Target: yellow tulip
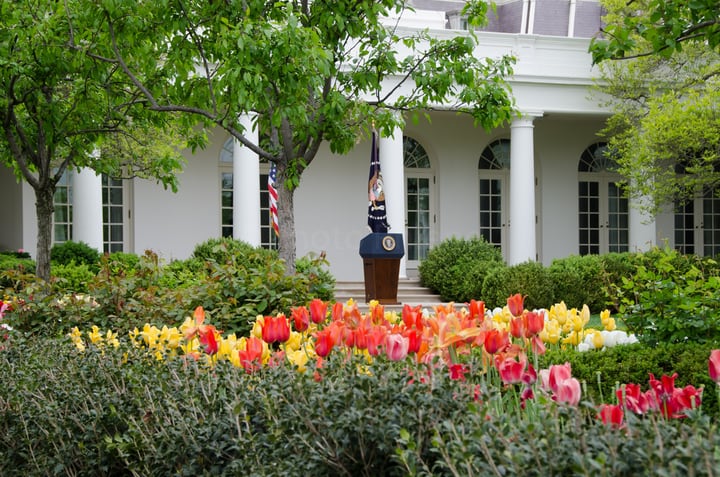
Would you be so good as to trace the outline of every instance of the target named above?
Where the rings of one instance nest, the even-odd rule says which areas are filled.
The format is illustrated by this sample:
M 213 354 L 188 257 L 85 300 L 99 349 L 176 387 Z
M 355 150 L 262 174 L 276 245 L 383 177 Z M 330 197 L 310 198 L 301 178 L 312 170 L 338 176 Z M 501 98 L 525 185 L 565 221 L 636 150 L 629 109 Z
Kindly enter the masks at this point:
M 602 348 L 604 345 L 604 339 L 602 335 L 599 331 L 595 330 L 593 330 L 593 344 L 596 349 Z
M 584 327 L 589 321 L 590 319 L 590 312 L 589 307 L 585 304 L 584 304 L 581 311 L 580 316 L 581 319 Z
M 296 351 L 300 349 L 302 342 L 302 334 L 296 331 L 292 331 L 288 340 L 284 344 L 286 352 L 289 350 Z
M 262 339 L 262 327 L 264 323 L 264 318 L 262 315 L 258 315 L 253 325 L 252 331 L 251 332 L 251 336 L 255 337 L 259 339 Z
M 286 355 L 289 362 L 295 365 L 300 372 L 305 372 L 307 362 L 309 361 L 309 357 L 307 353 L 303 350 L 291 350 L 290 352 L 286 351 Z
M 608 318 L 606 322 L 604 324 L 605 329 L 608 331 L 614 331 L 616 328 L 616 323 L 614 318 Z
M 541 340 L 546 343 L 557 344 L 560 339 L 561 334 L 560 323 L 555 319 L 547 320 L 544 327 L 540 334 Z
M 606 322 L 610 317 L 610 310 L 606 309 L 600 313 L 601 324 L 602 323 L 604 326 Z

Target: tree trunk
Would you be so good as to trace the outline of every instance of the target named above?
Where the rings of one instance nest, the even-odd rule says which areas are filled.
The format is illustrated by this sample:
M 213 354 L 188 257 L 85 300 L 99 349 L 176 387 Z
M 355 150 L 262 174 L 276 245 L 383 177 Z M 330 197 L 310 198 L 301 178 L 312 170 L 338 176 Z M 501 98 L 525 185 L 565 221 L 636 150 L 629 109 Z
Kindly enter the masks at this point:
M 278 210 L 279 234 L 278 247 L 279 257 L 285 261 L 286 274 L 292 276 L 295 272 L 296 244 L 294 210 L 294 190 L 289 190 L 285 185 L 285 168 L 283 164 L 279 163 L 277 172 Z
M 36 210 L 38 230 L 36 258 L 36 276 L 46 281 L 50 280 L 50 253 L 52 237 L 52 221 L 54 210 L 54 187 L 47 187 L 35 189 L 36 201 Z

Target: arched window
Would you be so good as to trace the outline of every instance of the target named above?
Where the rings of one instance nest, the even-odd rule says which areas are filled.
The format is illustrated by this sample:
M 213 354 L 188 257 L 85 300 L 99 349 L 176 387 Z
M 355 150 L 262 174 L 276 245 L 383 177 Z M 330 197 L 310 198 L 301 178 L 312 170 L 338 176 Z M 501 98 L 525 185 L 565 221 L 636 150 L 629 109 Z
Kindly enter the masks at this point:
M 434 176 L 431 166 L 430 159 L 426 151 L 420 143 L 411 137 L 403 136 L 406 200 L 406 215 L 407 258 L 410 267 L 416 266 L 416 262 L 425 258 L 431 245 L 434 218 L 433 195 Z
M 480 156 L 478 164 L 479 174 L 479 211 L 480 235 L 488 242 L 493 244 L 502 249 L 507 237 L 507 206 L 510 160 L 510 139 L 499 139 L 491 143 L 485 148 Z
M 582 153 L 578 165 L 579 186 L 578 191 L 579 231 L 579 253 L 583 255 L 627 251 L 629 242 L 629 214 L 628 199 L 624 197 L 619 183 L 622 177 L 616 172 L 616 164 L 609 153 L 606 143 L 600 142 L 590 146 Z

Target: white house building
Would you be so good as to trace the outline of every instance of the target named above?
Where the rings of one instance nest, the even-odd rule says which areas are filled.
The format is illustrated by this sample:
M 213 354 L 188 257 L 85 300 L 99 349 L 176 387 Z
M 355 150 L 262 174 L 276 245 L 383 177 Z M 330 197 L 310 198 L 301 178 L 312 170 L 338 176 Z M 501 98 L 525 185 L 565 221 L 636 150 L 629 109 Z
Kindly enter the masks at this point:
M 677 213 L 652 218 L 642 216 L 620 193 L 611 166 L 599 152 L 604 147 L 598 134 L 609 114 L 590 93 L 595 71 L 588 50 L 590 38 L 599 31 L 602 11 L 597 0 L 497 0 L 497 15 L 492 14 L 486 31 L 479 32 L 478 56 L 497 56 L 510 52 L 518 58 L 510 83 L 521 117 L 489 133 L 473 126 L 471 118 L 448 111 L 431 112 L 432 122 L 408 123 L 403 130 L 379 140 L 391 232 L 404 234 L 406 254 L 401 263 L 401 276 L 413 276 L 429 248 L 446 238 L 481 236 L 500 246 L 508 263 L 536 260 L 549 264 L 553 259 L 570 255 L 643 249 L 664 241 L 687 252 L 714 255 L 720 242 L 720 220 L 703 220 L 703 209 L 716 218 L 717 198 L 700 200 Z M 211 237 L 232 236 L 256 245 L 273 246 L 268 217 L 267 166 L 223 131 L 216 130 L 207 149 L 187 155 L 187 166 L 181 175 L 179 191 L 175 194 L 147 180 L 120 181 L 98 176 L 91 171 L 68 174 L 56 193 L 54 241 L 84 241 L 102 250 L 140 253 L 149 248 L 168 260 L 189 257 L 195 245 Z M 324 251 L 337 280 L 362 280 L 363 266 L 358 250 L 360 240 L 367 234 L 367 179 L 370 151 L 369 140 L 341 157 L 324 148 L 304 175 L 295 198 L 298 256 Z M 37 234 L 33 191 L 27 184 L 18 184 L 11 171 L 0 166 L 0 249 L 25 249 L 34 255 Z M 428 28 L 439 37 L 462 34 L 461 1 L 414 0 L 415 14 L 404 14 L 400 28 Z

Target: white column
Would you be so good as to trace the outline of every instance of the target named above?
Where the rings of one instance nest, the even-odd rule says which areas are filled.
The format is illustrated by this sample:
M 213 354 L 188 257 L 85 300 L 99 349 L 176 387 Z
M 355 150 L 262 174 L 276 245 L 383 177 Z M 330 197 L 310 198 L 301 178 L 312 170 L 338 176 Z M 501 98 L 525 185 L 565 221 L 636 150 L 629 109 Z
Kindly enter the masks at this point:
M 405 204 L 404 151 L 403 146 L 403 132 L 400 128 L 396 128 L 390 137 L 380 137 L 379 143 L 380 166 L 383 177 L 388 224 L 392 227 L 388 232 L 402 234 L 406 254 L 407 252 L 407 240 L 405 226 L 405 219 L 406 215 Z M 407 278 L 406 255 L 400 261 L 399 278 Z
M 241 141 L 235 140 L 233 146 L 233 237 L 254 246 L 261 246 L 261 226 L 260 211 L 259 156 L 248 148 L 242 145 Z M 239 119 L 245 130 L 244 137 L 254 144 L 258 144 L 258 134 L 254 115 L 244 114 Z
M 514 120 L 511 125 L 510 162 L 510 218 L 508 263 L 513 265 L 530 260 L 535 261 L 537 252 L 536 247 L 535 178 L 534 167 L 533 124 L 534 116 L 523 116 L 522 118 Z
M 576 14 L 576 0 L 570 0 L 569 11 L 568 28 L 568 32 L 567 37 L 574 37 L 574 26 Z
M 640 209 L 645 199 L 641 198 L 631 198 L 629 202 L 629 252 L 642 251 L 646 251 L 656 245 L 656 223 L 655 218 L 649 216 Z
M 83 242 L 103 253 L 103 222 L 102 199 L 102 185 L 101 176 L 89 168 L 83 168 L 78 172 L 74 172 L 72 177 L 73 235 L 73 242 Z

